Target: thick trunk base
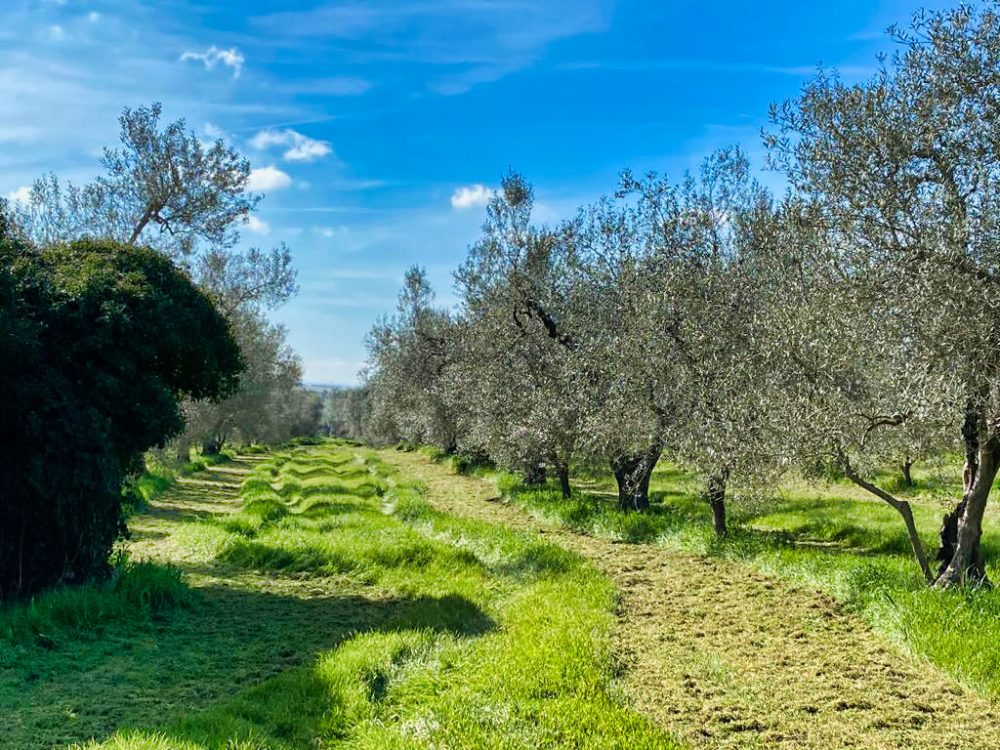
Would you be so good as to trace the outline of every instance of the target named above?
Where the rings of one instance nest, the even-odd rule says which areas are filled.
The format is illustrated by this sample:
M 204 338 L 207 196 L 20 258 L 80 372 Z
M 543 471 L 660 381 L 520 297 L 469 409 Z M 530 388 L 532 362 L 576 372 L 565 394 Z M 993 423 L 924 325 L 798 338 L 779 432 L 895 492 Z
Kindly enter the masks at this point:
M 963 570 L 960 568 L 949 570 L 958 548 L 959 524 L 968 504 L 968 496 L 949 513 L 943 517 L 942 527 L 939 533 L 940 543 L 936 558 L 939 564 L 935 584 L 939 587 L 946 587 L 968 583 L 987 586 L 991 583 L 988 578 L 980 544 L 976 543 L 970 554 L 970 560 Z
M 545 483 L 547 476 L 546 467 L 542 464 L 536 464 L 525 469 L 523 473 L 523 482 L 527 485 L 537 485 Z
M 915 487 L 911 471 L 913 462 L 908 460 L 901 464 L 901 470 L 904 486 L 910 488 Z
M 623 456 L 613 462 L 612 466 L 618 487 L 618 501 L 619 509 L 627 511 L 642 511 L 649 508 L 649 486 L 652 473 L 661 454 L 662 449 L 658 446 L 654 446 L 642 453 Z
M 217 455 L 221 452 L 223 445 L 223 441 L 219 440 L 212 440 L 203 442 L 202 447 L 202 455 L 209 456 L 213 456 Z

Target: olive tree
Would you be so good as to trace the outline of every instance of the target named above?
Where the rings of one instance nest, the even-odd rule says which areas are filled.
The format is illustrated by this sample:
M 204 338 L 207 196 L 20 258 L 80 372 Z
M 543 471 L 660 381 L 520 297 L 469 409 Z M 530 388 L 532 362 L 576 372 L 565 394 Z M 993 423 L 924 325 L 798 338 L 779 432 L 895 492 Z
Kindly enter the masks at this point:
M 448 349 L 453 322 L 449 313 L 433 307 L 434 294 L 423 269 L 415 266 L 406 272 L 395 315 L 384 318 L 374 325 L 367 337 L 369 358 L 364 377 L 370 403 L 370 430 L 374 439 L 384 442 L 428 443 L 451 452 L 458 446 L 458 432 L 454 411 L 445 393 L 444 370 L 449 359 Z
M 178 457 L 187 461 L 192 443 L 200 444 L 203 453 L 207 455 L 217 454 L 230 441 L 239 443 L 280 442 L 295 436 L 300 416 L 290 402 L 299 399 L 301 366 L 297 356 L 286 343 L 285 328 L 270 323 L 260 311 L 250 307 L 229 315 L 235 337 L 246 364 L 245 371 L 240 375 L 237 389 L 226 398 L 214 401 L 189 400 L 184 403 L 186 426 L 177 443 Z
M 448 381 L 463 427 L 465 446 L 485 453 L 500 466 L 525 472 L 526 481 L 541 480 L 545 465 L 555 469 L 563 496 L 570 496 L 569 467 L 579 437 L 581 410 L 578 396 L 583 389 L 579 376 L 576 343 L 565 327 L 566 289 L 565 246 L 559 232 L 532 226 L 533 191 L 521 175 L 510 173 L 501 180 L 501 187 L 488 206 L 482 237 L 471 247 L 467 259 L 455 275 L 462 302 L 461 315 L 455 331 Z
M 958 435 L 960 393 L 953 378 L 938 376 L 935 388 L 929 384 L 930 372 L 917 372 L 933 359 L 914 327 L 919 324 L 907 309 L 886 305 L 887 287 L 896 283 L 887 277 L 877 284 L 873 276 L 850 267 L 841 234 L 830 231 L 819 207 L 792 198 L 781 207 L 772 253 L 762 254 L 760 262 L 771 269 L 772 284 L 767 284 L 761 302 L 762 337 L 769 367 L 782 385 L 783 404 L 775 416 L 783 427 L 785 459 L 795 464 L 835 466 L 850 481 L 890 505 L 901 517 L 921 573 L 931 582 L 934 577 L 908 501 L 897 496 L 877 479 L 879 471 L 902 455 L 924 458 L 953 449 Z
M 151 107 L 125 108 L 119 119 L 121 148 L 106 148 L 100 162 L 105 172 L 88 185 L 62 184 L 53 173 L 36 180 L 29 193 L 28 200 L 15 206 L 15 219 L 29 240 L 41 247 L 82 237 L 106 238 L 129 245 L 141 245 L 157 248 L 181 260 L 193 254 L 200 243 L 215 247 L 233 247 L 239 238 L 238 228 L 249 217 L 260 197 L 247 192 L 250 162 L 219 139 L 206 147 L 187 127 L 183 118 L 160 128 L 161 105 L 155 102 Z
M 591 410 L 587 425 L 588 439 L 601 441 L 600 449 L 611 454 L 621 493 L 634 492 L 633 505 L 644 503 L 651 472 L 662 450 L 696 470 L 704 479 L 717 533 L 726 534 L 725 496 L 731 476 L 746 484 L 775 476 L 780 470 L 777 409 L 781 409 L 781 385 L 769 363 L 760 328 L 761 295 L 768 280 L 758 259 L 770 243 L 774 222 L 770 196 L 751 179 L 748 160 L 737 149 L 727 149 L 707 159 L 699 172 L 676 183 L 651 174 L 640 180 L 625 172 L 617 195 L 584 210 L 573 228 L 574 262 L 578 276 L 577 315 L 592 372 L 599 385 L 601 409 Z
M 872 304 L 907 318 L 909 340 L 887 342 L 888 351 L 874 353 L 877 358 L 895 357 L 909 341 L 919 342 L 903 375 L 907 390 L 922 399 L 939 392 L 958 394 L 950 406 L 966 447 L 965 496 L 944 524 L 938 585 L 948 586 L 968 578 L 985 580 L 980 548 L 983 515 L 1000 463 L 1000 353 L 994 341 L 1000 318 L 1000 145 L 995 136 L 1000 110 L 1000 19 L 995 2 L 938 13 L 919 13 L 909 27 L 890 30 L 900 48 L 869 81 L 849 86 L 821 72 L 796 99 L 772 110 L 776 131 L 766 137 L 777 165 L 785 169 L 795 190 L 817 203 L 843 257 L 843 267 L 869 288 Z
M 654 346 L 660 360 L 670 365 L 671 387 L 660 396 L 663 410 L 670 399 L 671 418 L 665 421 L 663 439 L 674 459 L 694 470 L 705 480 L 705 495 L 713 514 L 713 525 L 718 536 L 727 534 L 726 497 L 730 481 L 746 489 L 768 487 L 788 465 L 780 449 L 785 443 L 783 381 L 771 361 L 765 326 L 767 301 L 775 283 L 767 260 L 774 249 L 776 218 L 770 195 L 752 178 L 749 162 L 738 148 L 728 148 L 707 157 L 699 171 L 674 186 L 652 176 L 640 181 L 627 176 L 622 189 L 637 196 L 645 230 L 657 249 L 651 303 L 645 310 L 648 326 L 657 336 Z

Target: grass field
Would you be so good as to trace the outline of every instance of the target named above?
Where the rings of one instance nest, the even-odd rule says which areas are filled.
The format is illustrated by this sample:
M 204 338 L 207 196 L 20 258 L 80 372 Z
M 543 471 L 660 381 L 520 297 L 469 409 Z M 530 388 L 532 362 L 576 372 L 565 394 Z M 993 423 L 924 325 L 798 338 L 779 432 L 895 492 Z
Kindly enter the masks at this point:
M 660 465 L 651 482 L 652 512 L 641 515 L 618 512 L 613 501 L 608 477 L 592 476 L 578 483 L 578 492 L 571 502 L 563 501 L 556 487 L 526 487 L 513 475 L 500 475 L 497 480 L 503 493 L 541 518 L 581 532 L 630 542 L 654 544 L 687 553 L 738 561 L 764 573 L 828 593 L 852 611 L 862 614 L 876 629 L 985 694 L 1000 697 L 1000 590 L 937 591 L 926 588 L 916 564 L 899 514 L 884 503 L 843 481 L 799 480 L 786 483 L 772 499 L 731 503 L 731 534 L 720 541 L 712 532 L 710 512 L 693 477 L 669 465 Z M 915 490 L 899 492 L 912 502 L 916 523 L 927 548 L 933 555 L 946 499 L 960 491 L 955 480 L 951 484 L 921 472 Z M 983 544 L 992 580 L 1000 582 L 1000 517 L 993 502 L 986 519 Z
M 228 462 L 184 478 L 132 519 L 131 558 L 151 561 L 124 565 L 108 587 L 54 593 L 0 613 L 0 711 L 14 720 L 0 723 L 0 746 L 14 750 L 63 747 L 175 750 L 287 750 L 318 747 L 371 748 L 677 747 L 674 740 L 630 707 L 616 685 L 611 638 L 616 600 L 611 582 L 576 555 L 531 534 L 440 513 L 426 503 L 421 486 L 394 472 L 366 449 L 332 444 Z M 88 616 L 64 615 L 89 598 L 95 599 Z

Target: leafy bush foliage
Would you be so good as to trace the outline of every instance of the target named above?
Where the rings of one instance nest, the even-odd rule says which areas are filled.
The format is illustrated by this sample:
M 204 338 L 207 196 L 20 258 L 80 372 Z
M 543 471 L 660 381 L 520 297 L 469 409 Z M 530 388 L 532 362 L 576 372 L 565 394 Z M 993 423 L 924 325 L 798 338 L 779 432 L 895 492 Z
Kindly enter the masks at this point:
M 142 453 L 177 433 L 184 425 L 178 405 L 181 398 L 216 398 L 231 390 L 243 363 L 228 326 L 211 301 L 165 255 L 153 250 L 88 239 L 37 251 L 11 238 L 0 224 L 0 387 L 6 395 L 0 407 L 0 449 L 10 470 L 0 473 L 0 598 L 28 594 L 56 583 L 73 583 L 106 576 L 112 544 L 123 532 L 122 481 L 141 467 Z

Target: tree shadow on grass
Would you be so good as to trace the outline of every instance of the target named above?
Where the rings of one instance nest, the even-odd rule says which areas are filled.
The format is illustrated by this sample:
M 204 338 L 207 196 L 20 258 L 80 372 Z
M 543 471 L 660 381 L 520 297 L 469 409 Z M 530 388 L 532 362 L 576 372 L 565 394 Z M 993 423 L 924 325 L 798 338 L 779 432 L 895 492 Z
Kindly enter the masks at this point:
M 163 620 L 112 626 L 72 642 L 59 643 L 51 650 L 28 648 L 6 661 L 0 676 L 0 702 L 18 721 L 0 723 L 0 747 L 18 750 L 61 746 L 111 734 L 121 726 L 150 727 L 183 726 L 182 717 L 193 715 L 243 692 L 248 694 L 285 672 L 312 664 L 317 655 L 360 633 L 420 630 L 473 638 L 495 628 L 495 624 L 475 603 L 456 594 L 402 598 L 370 598 L 359 595 L 315 596 L 307 582 L 286 582 L 285 593 L 267 593 L 239 586 L 213 585 L 199 588 L 199 602 L 190 610 L 176 610 Z M 200 739 L 184 731 L 185 740 Z M 318 712 L 317 721 L 328 707 Z

